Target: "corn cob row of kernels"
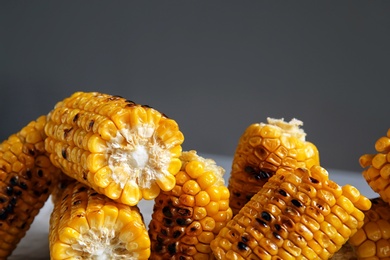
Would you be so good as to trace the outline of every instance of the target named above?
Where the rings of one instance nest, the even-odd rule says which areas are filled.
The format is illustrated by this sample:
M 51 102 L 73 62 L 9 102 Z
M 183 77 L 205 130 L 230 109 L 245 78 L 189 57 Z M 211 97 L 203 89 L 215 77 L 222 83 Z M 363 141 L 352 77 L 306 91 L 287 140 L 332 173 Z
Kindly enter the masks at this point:
M 388 203 L 390 203 L 390 129 L 389 129 L 386 136 L 381 137 L 376 141 L 375 146 L 376 154 L 365 154 L 361 156 L 359 161 L 361 166 L 364 168 L 363 175 L 372 190 L 378 193 L 382 199 Z
M 46 116 L 42 116 L 23 127 L 18 133 L 12 135 L 0 144 L 0 251 L 0 258 L 4 259 L 8 257 L 16 247 L 22 237 L 24 237 L 34 219 L 47 200 L 57 182 L 57 177 L 60 172 L 57 168 L 52 165 L 44 147 L 45 134 L 43 129 L 46 121 Z
M 54 194 L 55 198 L 54 208 L 50 220 L 50 231 L 49 235 L 50 253 L 51 259 L 148 259 L 150 255 L 150 240 L 140 212 L 137 206 L 130 206 L 115 202 L 107 197 L 98 193 L 91 188 L 77 181 L 67 181 L 65 185 Z
M 224 183 L 223 175 L 224 171 L 221 167 L 217 166 L 213 160 L 207 159 L 197 155 L 195 151 L 183 152 L 180 158 L 182 162 L 182 167 L 180 172 L 176 176 L 176 185 L 172 191 L 165 192 L 161 192 L 155 200 L 155 203 L 151 221 L 149 227 L 149 232 L 152 246 L 151 259 L 157 260 L 162 259 L 175 259 L 179 260 L 200 259 L 213 259 L 213 254 L 210 246 L 210 242 L 226 224 L 232 218 L 232 212 L 229 206 L 229 192 Z
M 305 132 L 299 127 L 303 124 L 301 121 L 294 119 L 289 122 L 268 118 L 266 123 L 258 123 L 250 125 L 244 132 L 240 138 L 234 155 L 229 183 L 228 187 L 231 194 L 230 205 L 235 215 L 268 180 L 279 168 L 294 169 L 301 167 L 309 168 L 314 165 L 319 165 L 319 154 L 315 145 L 305 140 Z
M 294 170 L 279 169 L 259 191 L 220 232 L 216 238 L 211 242 L 211 247 L 217 259 L 255 260 L 280 259 L 286 260 L 293 259 L 328 259 L 364 224 L 364 214 L 361 210 L 367 210 L 372 206 L 369 199 L 361 195 L 357 189 L 349 185 L 341 187 L 329 179 L 327 171 L 319 166 L 313 166 L 310 170 L 298 168 Z
M 66 174 L 114 200 L 129 205 L 136 205 L 142 197 L 149 200 L 156 197 L 161 190 L 170 190 L 176 185 L 174 176 L 179 170 L 182 164 L 178 158 L 181 152 L 181 145 L 184 139 L 183 135 L 180 131 L 176 122 L 150 107 L 139 105 L 120 97 L 94 92 L 77 92 L 57 104 L 49 114 L 45 130 L 47 137 L 45 141 L 45 146 L 54 165 L 58 167 Z

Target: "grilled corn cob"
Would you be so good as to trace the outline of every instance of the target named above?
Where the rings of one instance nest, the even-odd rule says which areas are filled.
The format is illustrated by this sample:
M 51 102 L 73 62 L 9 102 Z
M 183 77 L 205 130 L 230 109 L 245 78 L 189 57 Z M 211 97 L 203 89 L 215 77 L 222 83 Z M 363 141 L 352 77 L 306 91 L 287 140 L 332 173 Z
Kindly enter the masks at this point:
M 382 200 L 381 198 L 375 198 L 371 199 L 372 205 L 371 209 L 364 212 L 365 214 L 364 225 L 351 237 L 346 245 L 351 247 L 357 260 L 369 260 L 390 259 L 390 205 Z
M 305 132 L 299 127 L 303 124 L 301 121 L 294 119 L 289 122 L 284 122 L 283 119 L 280 120 L 268 118 L 268 123 L 252 124 L 246 129 L 240 139 L 234 155 L 228 187 L 231 194 L 230 201 L 234 216 L 250 199 L 279 168 L 292 169 L 303 167 L 309 168 L 314 165 L 319 165 L 319 154 L 315 145 L 305 140 Z
M 217 166 L 213 160 L 204 158 L 196 154 L 195 150 L 194 151 L 184 152 L 180 158 L 183 165 L 180 172 L 176 176 L 176 186 L 172 191 L 166 192 L 161 192 L 155 200 L 154 209 L 149 227 L 149 235 L 151 239 L 151 259 L 155 260 L 166 259 L 186 260 L 187 259 L 213 259 L 210 242 L 226 224 L 232 217 L 232 212 L 228 204 L 229 192 L 224 183 L 223 175 L 224 171 L 221 167 Z
M 370 200 L 359 193 L 357 189 L 350 185 L 340 186 L 328 178 L 328 172 L 320 166 L 313 166 L 310 170 L 301 168 L 293 170 L 279 169 L 259 191 L 220 232 L 216 238 L 211 242 L 211 247 L 217 259 L 254 260 L 281 259 L 285 260 L 294 259 L 328 259 L 363 225 L 364 217 L 362 210 L 368 210 L 371 205 Z
M 43 130 L 46 120 L 46 116 L 41 116 L 36 121 L 32 121 L 17 133 L 12 135 L 0 144 L 0 176 L 1 180 L 0 187 L 0 258 L 4 259 L 11 254 L 21 239 L 26 233 L 34 219 L 48 198 L 56 184 L 57 177 L 59 170 L 51 164 L 50 160 L 44 149 L 44 141 L 45 135 Z
M 49 235 L 50 255 L 51 259 L 140 259 L 147 259 L 150 255 L 150 240 L 140 212 L 137 206 L 130 206 L 116 202 L 101 194 L 99 194 L 91 188 L 77 181 L 72 181 L 65 183 L 59 192 L 53 195 L 55 203 L 52 215 L 51 213 Z
M 381 137 L 376 141 L 375 146 L 376 154 L 365 154 L 361 156 L 359 160 L 360 164 L 364 169 L 362 174 L 373 191 L 377 192 L 384 201 L 390 204 L 390 129 L 389 129 L 386 136 Z
M 175 175 L 182 165 L 178 158 L 181 153 L 181 145 L 184 139 L 183 134 L 179 130 L 177 123 L 154 109 L 136 104 L 123 98 L 95 92 L 88 93 L 76 92 L 71 96 L 56 104 L 55 108 L 49 113 L 45 131 L 48 137 L 45 142 L 45 148 L 50 154 L 50 158 L 55 165 L 68 175 L 87 185 L 114 200 L 129 205 L 135 205 L 143 198 L 151 200 L 157 196 L 161 189 L 165 191 L 170 190 L 175 186 Z

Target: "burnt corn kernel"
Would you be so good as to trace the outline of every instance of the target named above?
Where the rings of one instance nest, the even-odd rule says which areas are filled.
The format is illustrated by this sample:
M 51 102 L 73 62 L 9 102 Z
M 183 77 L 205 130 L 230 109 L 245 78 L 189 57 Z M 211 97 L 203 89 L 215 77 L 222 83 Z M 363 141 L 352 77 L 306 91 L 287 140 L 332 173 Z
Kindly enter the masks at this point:
M 279 169 L 250 200 L 220 231 L 210 244 L 215 258 L 219 260 L 234 259 L 328 259 L 340 249 L 364 224 L 364 214 L 371 206 L 370 200 L 362 195 L 353 187 L 349 185 L 341 186 L 329 180 L 327 171 L 319 166 L 313 166 L 310 170 L 294 169 Z M 288 187 L 288 192 L 279 186 Z
M 18 132 L 10 136 L 0 144 L 0 175 L 3 176 L 3 184 L 0 189 L 0 233 L 8 235 L 0 237 L 0 259 L 6 259 L 13 251 L 21 240 L 25 235 L 35 217 L 44 204 L 55 187 L 59 176 L 60 170 L 51 163 L 49 157 L 44 148 L 44 141 L 46 137 L 43 129 L 46 123 L 46 116 L 41 116 L 36 120 L 29 123 Z
M 277 119 L 267 118 L 267 123 L 256 123 L 249 125 L 239 139 L 233 159 L 228 187 L 231 194 L 230 203 L 234 216 L 248 202 L 275 173 L 279 169 L 294 169 L 302 167 L 309 168 L 314 165 L 319 165 L 319 154 L 315 145 L 305 140 L 305 133 L 301 127 L 303 123 L 301 121 L 294 119 L 287 123 L 282 119 Z
M 175 260 L 180 259 L 186 260 L 203 259 L 213 259 L 210 243 L 226 223 L 231 219 L 232 215 L 231 209 L 229 206 L 229 192 L 223 181 L 223 169 L 215 164 L 213 160 L 204 158 L 197 155 L 195 151 L 184 152 L 180 157 L 182 164 L 180 171 L 175 175 L 176 181 L 175 187 L 170 191 L 163 191 L 156 197 L 153 209 L 152 219 L 149 225 L 149 235 L 151 239 L 152 250 L 150 259 L 171 259 Z M 245 238 L 241 243 L 245 243 Z

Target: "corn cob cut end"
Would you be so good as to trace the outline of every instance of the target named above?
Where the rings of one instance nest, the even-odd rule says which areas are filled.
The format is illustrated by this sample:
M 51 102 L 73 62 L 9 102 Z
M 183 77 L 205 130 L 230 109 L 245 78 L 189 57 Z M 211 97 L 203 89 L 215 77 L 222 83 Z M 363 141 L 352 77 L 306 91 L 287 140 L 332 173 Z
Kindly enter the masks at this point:
M 129 206 L 119 203 L 113 201 L 79 182 L 67 182 L 67 186 L 60 191 L 59 198 L 56 202 L 50 220 L 50 231 L 49 235 L 51 259 L 147 259 L 150 255 L 150 240 L 141 214 L 136 206 Z
M 141 198 L 152 199 L 156 197 L 161 190 L 171 190 L 175 184 L 174 175 L 179 171 L 181 164 L 179 158 L 181 151 L 181 147 L 184 137 L 176 122 L 153 108 L 136 104 L 133 102 L 120 97 L 94 92 L 88 93 L 78 92 L 56 104 L 54 109 L 49 113 L 45 131 L 48 136 L 45 142 L 46 150 L 51 154 L 50 159 L 67 174 L 81 182 L 90 186 L 100 193 L 104 194 L 110 198 L 128 205 L 136 205 Z
M 301 127 L 303 125 L 302 121 L 295 119 L 287 122 L 282 119 L 267 118 L 267 123 L 259 123 L 251 124 L 244 132 L 240 138 L 234 155 L 230 177 L 228 186 L 231 194 L 230 203 L 235 215 L 249 200 L 268 180 L 279 168 L 292 169 L 300 167 L 310 168 L 315 165 L 319 165 L 319 151 L 313 143 L 306 141 L 306 134 Z

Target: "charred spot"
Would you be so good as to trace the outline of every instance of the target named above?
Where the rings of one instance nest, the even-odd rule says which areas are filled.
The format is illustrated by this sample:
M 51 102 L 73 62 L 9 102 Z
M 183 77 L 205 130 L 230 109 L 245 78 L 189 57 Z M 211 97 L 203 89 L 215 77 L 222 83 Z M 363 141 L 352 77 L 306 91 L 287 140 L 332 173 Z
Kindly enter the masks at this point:
M 161 229 L 161 234 L 165 236 L 169 235 L 168 234 L 168 231 L 165 229 Z
M 147 105 L 141 105 L 141 107 L 148 108 L 153 108 L 151 106 Z
M 161 252 L 163 249 L 163 244 L 161 241 L 160 243 L 156 243 L 155 246 L 155 251 L 157 252 Z
M 170 207 L 166 206 L 162 209 L 162 211 L 164 215 L 165 216 L 171 218 L 173 215 L 170 209 Z
M 63 136 L 65 139 L 68 138 L 69 133 L 74 129 L 72 128 L 68 128 L 70 129 L 64 129 L 64 133 Z
M 36 153 L 34 149 L 28 149 L 28 153 L 32 156 L 35 156 Z
M 82 203 L 82 201 L 81 200 L 77 200 L 73 202 L 73 205 L 78 205 Z
M 12 195 L 13 193 L 13 187 L 9 186 L 7 186 L 6 189 L 6 194 L 8 195 Z
M 262 170 L 261 171 L 260 169 L 259 174 L 260 179 L 269 179 L 273 174 L 273 173 Z
M 21 226 L 20 228 L 23 229 L 27 228 L 26 227 L 26 222 L 24 222 Z
M 287 197 L 288 195 L 286 191 L 282 189 L 281 189 L 277 192 L 284 197 Z
M 42 194 L 40 190 L 33 190 L 33 192 L 34 196 L 38 197 L 42 195 L 40 194 Z
M 264 211 L 261 213 L 261 218 L 268 222 L 272 220 L 272 217 L 268 212 Z
M 18 189 L 19 190 L 16 190 L 12 193 L 16 196 L 18 196 L 22 195 L 22 191 Z
M 80 115 L 79 114 L 78 112 L 73 118 L 73 123 L 76 123 L 78 120 Z
M 248 200 L 250 200 L 252 197 L 252 195 L 250 194 L 248 194 L 244 197 Z
M 93 128 L 95 121 L 93 120 L 91 120 L 88 125 L 88 126 L 87 130 L 91 130 Z
M 277 232 L 274 232 L 272 233 L 275 238 L 279 240 L 283 239 L 282 238 Z
M 261 225 L 264 227 L 267 227 L 267 223 L 262 220 L 263 219 L 257 218 L 256 217 L 256 221 Z
M 238 192 L 233 192 L 233 195 L 236 197 L 240 197 L 242 195 Z
M 178 243 L 172 243 L 168 245 L 167 248 L 168 251 L 170 255 L 172 255 L 176 254 L 177 250 L 176 248 L 177 246 L 176 244 Z
M 24 182 L 20 182 L 19 186 L 24 190 L 27 190 L 28 189 L 28 185 Z
M 27 170 L 26 173 L 26 175 L 27 179 L 31 179 L 32 178 L 32 174 L 31 170 Z
M 177 217 L 176 222 L 179 226 L 187 226 L 189 223 L 191 221 L 184 218 L 178 218 Z
M 63 158 L 66 159 L 67 159 L 67 155 L 66 150 L 64 147 L 61 152 Z
M 94 196 L 98 195 L 98 193 L 96 192 L 94 192 L 89 195 Z
M 282 218 L 281 223 L 283 225 L 288 228 L 293 228 L 294 226 L 294 225 L 293 221 L 289 218 Z
M 70 194 L 66 194 L 63 198 L 62 201 L 66 201 L 69 195 Z
M 242 242 L 247 243 L 249 240 L 247 237 L 243 236 L 241 238 Z
M 43 171 L 40 169 L 37 171 L 38 177 L 42 177 L 43 175 Z
M 192 215 L 192 211 L 189 209 L 183 208 L 179 208 L 177 211 L 179 215 L 183 216 L 184 217 L 188 217 Z
M 237 246 L 239 250 L 246 250 L 244 251 L 248 250 L 248 246 L 244 243 L 240 241 L 241 242 L 238 242 Z
M 302 207 L 302 203 L 298 200 L 296 199 L 292 199 L 291 201 L 293 205 L 299 208 L 300 207 Z
M 253 168 L 255 167 L 250 166 L 246 166 L 244 169 L 245 172 L 249 174 L 255 174 L 257 171 Z
M 163 117 L 168 118 L 169 118 L 165 113 L 161 113 Z
M 18 176 L 14 176 L 10 179 L 10 183 L 13 187 L 14 186 L 18 185 Z
M 169 227 L 173 225 L 173 223 L 172 219 L 167 218 L 163 218 L 163 220 L 164 226 L 168 226 Z
M 9 204 L 10 203 L 12 205 L 16 205 L 17 201 L 18 198 L 15 196 L 13 196 L 10 200 Z
M 85 191 L 86 189 L 87 188 L 83 186 L 79 188 L 75 193 L 79 193 Z
M 4 203 L 7 202 L 7 198 L 3 197 L 0 197 L 0 203 Z
M 6 220 L 8 216 L 8 214 L 5 209 L 0 209 L 0 220 Z
M 14 205 L 10 204 L 8 204 L 5 209 L 7 213 L 13 213 L 14 209 Z
M 310 177 L 309 180 L 313 183 L 318 184 L 319 182 L 320 181 L 312 177 Z
M 175 239 L 180 237 L 182 233 L 181 231 L 177 230 L 173 232 L 173 238 L 175 238 Z

